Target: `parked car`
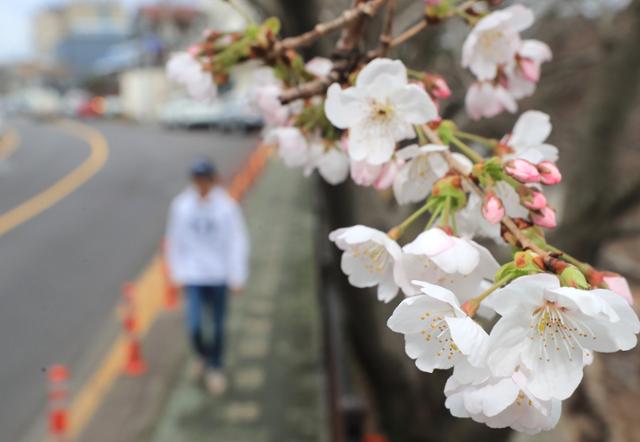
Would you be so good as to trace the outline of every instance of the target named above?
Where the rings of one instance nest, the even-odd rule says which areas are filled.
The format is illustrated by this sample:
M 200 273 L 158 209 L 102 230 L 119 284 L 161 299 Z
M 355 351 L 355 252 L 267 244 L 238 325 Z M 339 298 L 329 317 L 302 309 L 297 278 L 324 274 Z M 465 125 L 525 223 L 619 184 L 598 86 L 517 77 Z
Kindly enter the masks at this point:
M 223 101 L 223 111 L 214 117 L 212 122 L 214 126 L 226 131 L 248 131 L 257 129 L 263 126 L 263 121 L 261 116 L 254 107 L 252 107 L 249 101 L 241 98 L 242 99 L 231 99 Z
M 173 128 L 177 127 L 188 128 L 215 127 L 225 130 L 240 130 L 247 131 L 259 128 L 263 124 L 261 116 L 253 110 L 246 100 L 228 95 L 221 97 L 211 103 L 205 103 L 186 98 L 180 98 L 169 101 L 160 112 L 160 120 L 163 125 Z

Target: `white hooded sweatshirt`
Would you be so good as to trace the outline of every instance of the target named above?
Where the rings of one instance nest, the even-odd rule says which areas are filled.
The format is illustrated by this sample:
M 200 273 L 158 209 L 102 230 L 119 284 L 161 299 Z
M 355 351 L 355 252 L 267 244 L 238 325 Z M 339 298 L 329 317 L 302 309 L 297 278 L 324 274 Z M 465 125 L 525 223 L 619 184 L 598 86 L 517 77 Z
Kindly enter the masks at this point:
M 167 256 L 171 276 L 174 282 L 181 285 L 229 285 L 233 287 L 243 287 L 248 277 L 248 263 L 249 245 L 245 224 L 240 207 L 221 187 L 215 186 L 204 200 L 194 188 L 188 188 L 173 199 L 170 209 L 166 236 L 167 242 Z

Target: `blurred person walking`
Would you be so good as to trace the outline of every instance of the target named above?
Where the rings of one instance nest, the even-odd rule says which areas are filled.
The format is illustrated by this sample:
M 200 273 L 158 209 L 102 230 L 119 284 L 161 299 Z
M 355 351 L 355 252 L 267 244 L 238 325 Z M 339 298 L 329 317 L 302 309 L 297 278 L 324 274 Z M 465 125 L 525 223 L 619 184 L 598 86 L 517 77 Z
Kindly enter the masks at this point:
M 230 197 L 220 184 L 215 166 L 209 159 L 201 158 L 194 162 L 190 170 L 191 185 L 173 200 L 169 212 L 167 228 L 167 255 L 170 273 L 173 281 L 183 287 L 186 297 L 186 315 L 189 337 L 196 356 L 191 372 L 195 379 L 204 376 L 206 388 L 214 395 L 222 394 L 226 388 L 226 379 L 223 372 L 225 325 L 228 292 L 241 293 L 248 276 L 248 264 L 249 244 L 244 219 L 238 203 Z M 202 321 L 206 315 L 212 320 L 211 333 L 205 333 Z

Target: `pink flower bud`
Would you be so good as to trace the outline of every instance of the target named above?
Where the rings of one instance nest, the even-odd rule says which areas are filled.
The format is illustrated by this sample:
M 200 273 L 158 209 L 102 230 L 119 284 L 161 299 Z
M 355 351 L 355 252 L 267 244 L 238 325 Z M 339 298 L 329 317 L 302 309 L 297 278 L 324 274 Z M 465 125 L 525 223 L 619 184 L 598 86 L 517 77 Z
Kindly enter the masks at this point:
M 562 176 L 557 166 L 553 163 L 549 161 L 544 161 L 539 163 L 537 167 L 540 174 L 540 180 L 543 184 L 548 185 L 553 185 L 557 184 L 562 180 Z
M 436 6 L 442 1 L 440 0 L 425 0 L 425 4 L 428 6 Z
M 501 221 L 505 214 L 505 210 L 502 201 L 492 192 L 488 192 L 485 197 L 481 210 L 483 215 L 486 220 L 493 224 L 497 224 Z
M 523 183 L 534 183 L 539 182 L 541 178 L 538 170 L 535 165 L 526 160 L 518 158 L 508 161 L 504 166 L 505 172 L 517 180 Z
M 536 83 L 540 80 L 540 64 L 530 59 L 526 58 L 522 58 L 520 61 L 520 67 L 523 77 L 531 82 Z
M 629 304 L 633 304 L 634 300 L 630 289 L 627 280 L 622 276 L 618 274 L 610 272 L 606 272 L 603 279 L 606 284 L 610 290 L 623 297 Z
M 433 82 L 433 87 L 430 92 L 434 96 L 439 99 L 446 99 L 450 97 L 452 92 L 447 83 L 442 77 L 436 77 Z
M 528 195 L 523 198 L 523 202 L 524 206 L 530 209 L 535 210 L 539 210 L 547 206 L 547 200 L 543 193 L 533 190 Z
M 435 74 L 425 73 L 422 80 L 419 84 L 435 99 L 446 99 L 450 97 L 452 92 L 448 85 L 446 81 L 442 76 Z
M 536 212 L 531 212 L 531 220 L 537 225 L 544 228 L 555 228 L 557 224 L 556 221 L 556 215 L 554 210 L 547 206 Z

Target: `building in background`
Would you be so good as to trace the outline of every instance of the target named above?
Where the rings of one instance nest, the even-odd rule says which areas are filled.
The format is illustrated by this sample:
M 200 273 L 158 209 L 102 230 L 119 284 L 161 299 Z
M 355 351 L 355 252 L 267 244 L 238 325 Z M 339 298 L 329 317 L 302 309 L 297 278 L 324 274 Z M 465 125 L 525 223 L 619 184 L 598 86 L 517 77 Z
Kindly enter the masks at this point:
M 34 43 L 38 61 L 59 65 L 67 71 L 69 82 L 78 82 L 91 76 L 94 63 L 107 54 L 112 47 L 126 41 L 128 35 L 129 21 L 127 12 L 118 0 L 70 0 L 67 4 L 45 9 L 36 14 L 34 18 Z

